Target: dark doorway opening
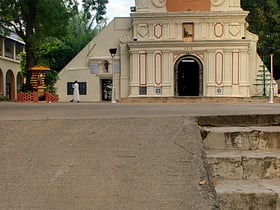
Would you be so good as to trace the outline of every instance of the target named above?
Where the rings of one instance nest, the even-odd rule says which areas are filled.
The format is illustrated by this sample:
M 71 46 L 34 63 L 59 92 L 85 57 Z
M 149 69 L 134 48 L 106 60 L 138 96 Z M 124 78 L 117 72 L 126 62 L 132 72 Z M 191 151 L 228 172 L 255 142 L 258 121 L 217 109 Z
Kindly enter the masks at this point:
M 176 95 L 179 96 L 197 96 L 201 95 L 202 89 L 202 71 L 200 63 L 195 59 L 191 57 L 187 57 L 180 60 L 175 71 L 176 73 L 175 77 L 177 81 L 174 82 L 177 83 L 177 90 Z
M 110 101 L 112 98 L 112 80 L 110 79 L 102 79 L 102 100 L 105 101 Z
M 13 72 L 10 70 L 8 70 L 6 74 L 6 96 L 7 96 L 9 100 L 15 100 L 16 98 L 15 91 L 16 93 L 15 84 L 15 78 Z

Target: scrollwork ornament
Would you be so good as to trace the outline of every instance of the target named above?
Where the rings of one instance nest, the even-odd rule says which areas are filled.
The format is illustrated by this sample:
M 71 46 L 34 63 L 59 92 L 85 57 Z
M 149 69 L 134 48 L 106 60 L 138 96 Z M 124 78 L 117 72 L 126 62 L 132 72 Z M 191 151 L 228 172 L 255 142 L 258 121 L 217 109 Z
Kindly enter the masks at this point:
M 125 43 L 129 41 L 131 38 L 130 36 L 126 34 L 127 35 L 123 35 L 125 36 L 120 37 L 120 41 L 121 43 Z
M 211 0 L 211 5 L 217 7 L 222 5 L 225 1 L 226 0 Z
M 164 7 L 166 4 L 166 0 L 152 0 L 152 2 L 154 5 L 155 6 L 159 8 Z

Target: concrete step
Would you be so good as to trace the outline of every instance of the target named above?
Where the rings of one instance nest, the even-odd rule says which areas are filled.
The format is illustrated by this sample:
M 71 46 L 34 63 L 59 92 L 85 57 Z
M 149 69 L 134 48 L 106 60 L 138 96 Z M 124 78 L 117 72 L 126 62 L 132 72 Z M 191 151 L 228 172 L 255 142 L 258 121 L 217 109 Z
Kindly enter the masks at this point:
M 221 202 L 221 209 L 224 210 L 280 210 L 280 179 L 270 179 L 268 180 L 219 180 L 215 182 L 217 195 Z
M 203 142 L 205 149 L 228 149 L 249 150 L 272 149 L 280 149 L 280 126 L 266 126 L 262 127 L 202 127 L 205 134 Z
M 255 126 L 280 126 L 280 114 L 250 114 L 246 115 L 228 115 L 208 116 L 202 116 L 196 117 L 196 122 L 197 120 L 198 125 L 202 126 L 223 127 L 228 127 L 233 126 L 231 127 L 238 126 L 236 127 L 244 126 L 242 127 Z
M 279 150 L 258 150 L 252 151 L 230 150 L 205 150 L 206 154 L 211 170 L 213 177 L 219 177 L 230 180 L 237 179 L 261 179 L 276 178 L 280 178 L 280 154 Z
M 277 116 L 277 119 L 267 115 L 253 116 L 241 116 L 233 117 L 229 116 L 203 117 L 197 120 L 200 126 L 206 155 L 212 175 L 213 183 L 220 201 L 220 206 L 222 210 L 280 210 L 280 120 L 280 116 Z

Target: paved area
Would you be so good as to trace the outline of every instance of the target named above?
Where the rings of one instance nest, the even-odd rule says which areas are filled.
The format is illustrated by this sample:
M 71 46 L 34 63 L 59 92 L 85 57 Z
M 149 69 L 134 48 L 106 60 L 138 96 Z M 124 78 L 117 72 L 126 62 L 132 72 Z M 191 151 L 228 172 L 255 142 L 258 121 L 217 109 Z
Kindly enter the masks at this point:
M 121 104 L 99 103 L 79 103 L 75 104 L 69 103 L 54 103 L 50 104 L 42 103 L 37 104 L 31 103 L 22 104 L 18 103 L 10 103 L 6 102 L 4 103 L 0 103 L 0 120 L 17 120 L 21 119 L 25 120 L 44 119 L 99 119 L 103 118 L 112 119 L 110 118 L 151 117 L 198 116 L 221 115 L 233 115 L 256 114 L 280 114 L 280 103 L 268 104 L 270 103 L 236 103 L 232 104 L 228 103 L 212 103 L 172 104 Z
M 217 209 L 215 201 L 215 194 L 207 179 L 207 172 L 203 163 L 203 155 L 200 133 L 193 117 L 208 115 L 258 114 L 280 114 L 280 104 L 148 104 L 94 104 L 88 103 L 72 104 L 68 103 L 36 104 L 0 103 L 0 210 L 16 209 L 29 210 L 34 209 L 47 210 L 51 209 L 112 210 L 178 210 Z

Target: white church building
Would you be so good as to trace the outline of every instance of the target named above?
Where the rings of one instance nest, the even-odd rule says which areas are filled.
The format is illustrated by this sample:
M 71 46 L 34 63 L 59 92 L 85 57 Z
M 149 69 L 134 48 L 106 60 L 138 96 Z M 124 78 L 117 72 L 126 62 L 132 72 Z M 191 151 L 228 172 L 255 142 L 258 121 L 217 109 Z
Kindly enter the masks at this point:
M 72 97 L 72 84 L 76 79 L 80 85 L 80 95 L 81 101 L 88 101 L 97 102 L 114 99 L 119 100 L 123 98 L 148 97 L 185 97 L 189 96 L 210 97 L 250 97 L 262 95 L 263 87 L 256 84 L 259 72 L 263 64 L 256 51 L 258 38 L 255 34 L 250 33 L 247 29 L 248 24 L 246 20 L 248 12 L 241 9 L 240 0 L 135 0 L 135 7 L 132 7 L 130 17 L 124 18 L 116 18 L 104 29 L 70 62 L 65 66 L 59 74 L 59 79 L 57 83 L 57 91 L 61 101 L 69 101 Z M 116 49 L 116 54 L 111 54 L 109 49 Z M 277 86 L 274 81 L 274 93 L 276 94 Z

